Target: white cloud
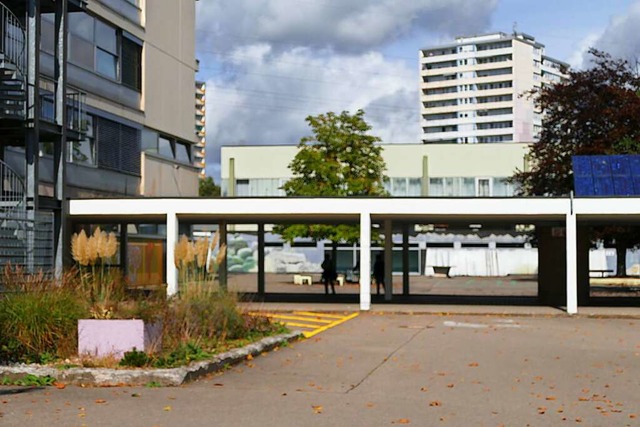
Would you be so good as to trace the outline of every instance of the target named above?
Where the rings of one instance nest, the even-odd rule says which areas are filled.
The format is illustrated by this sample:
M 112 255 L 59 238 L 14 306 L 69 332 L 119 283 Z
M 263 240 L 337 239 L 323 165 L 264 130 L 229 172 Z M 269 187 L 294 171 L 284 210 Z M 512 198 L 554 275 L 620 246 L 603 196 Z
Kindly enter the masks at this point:
M 582 43 L 582 61 L 578 61 L 578 56 L 571 58 L 584 67 L 589 66 L 590 59 L 587 53 L 588 47 L 594 47 L 609 53 L 614 57 L 626 59 L 634 64 L 640 60 L 640 32 L 637 31 L 640 26 L 640 0 L 636 0 L 629 8 L 625 14 L 612 18 L 607 27 L 600 33 L 596 35 L 592 35 Z
M 303 46 L 321 48 L 330 47 L 337 51 L 355 52 L 367 50 L 387 43 L 416 31 L 444 34 L 451 36 L 474 33 L 487 27 L 489 20 L 498 0 L 273 0 L 201 0 L 197 5 L 198 21 L 198 35 L 200 43 L 214 46 L 218 52 L 225 52 L 237 46 L 260 42 L 268 43 L 278 47 Z
M 416 48 L 414 61 L 390 59 L 375 51 L 405 38 L 417 36 L 426 41 L 442 37 L 449 39 L 457 35 L 479 33 L 488 27 L 498 0 L 234 0 L 200 0 L 197 5 L 197 46 L 201 64 L 200 79 L 207 79 L 207 134 L 210 147 L 207 151 L 208 173 L 217 177 L 219 173 L 219 147 L 223 145 L 295 144 L 309 132 L 304 117 L 325 112 L 364 109 L 367 121 L 373 126 L 372 133 L 381 137 L 385 143 L 419 143 L 419 81 Z
M 301 137 L 310 133 L 304 117 L 330 111 L 355 111 L 360 108 L 365 109 L 367 121 L 373 126 L 372 134 L 379 136 L 387 143 L 417 142 L 419 134 L 418 122 L 419 112 L 417 72 L 401 61 L 388 61 L 380 53 L 367 53 L 359 55 L 337 55 L 308 48 L 295 48 L 285 52 L 273 53 L 264 45 L 242 48 L 242 52 L 234 51 L 229 56 L 229 63 L 234 69 L 231 79 L 226 76 L 212 77 L 207 83 L 208 112 L 207 116 L 208 140 L 216 147 L 223 145 L 252 145 L 297 144 Z M 209 149 L 208 165 L 219 163 L 219 151 Z

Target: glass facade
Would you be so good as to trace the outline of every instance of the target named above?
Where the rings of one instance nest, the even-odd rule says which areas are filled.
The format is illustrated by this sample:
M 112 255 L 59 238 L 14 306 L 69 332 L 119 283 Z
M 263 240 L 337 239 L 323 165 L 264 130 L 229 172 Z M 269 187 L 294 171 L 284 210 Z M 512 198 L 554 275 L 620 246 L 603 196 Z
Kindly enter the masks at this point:
M 507 182 L 508 177 L 429 177 L 429 197 L 512 197 L 517 189 L 515 185 Z M 235 197 L 284 197 L 285 193 L 281 188 L 289 178 L 263 178 L 247 179 L 237 178 L 235 185 Z M 385 188 L 392 197 L 420 197 L 422 193 L 422 179 L 413 177 L 392 177 L 385 184 Z M 221 184 L 222 196 L 229 196 L 229 179 L 222 179 Z

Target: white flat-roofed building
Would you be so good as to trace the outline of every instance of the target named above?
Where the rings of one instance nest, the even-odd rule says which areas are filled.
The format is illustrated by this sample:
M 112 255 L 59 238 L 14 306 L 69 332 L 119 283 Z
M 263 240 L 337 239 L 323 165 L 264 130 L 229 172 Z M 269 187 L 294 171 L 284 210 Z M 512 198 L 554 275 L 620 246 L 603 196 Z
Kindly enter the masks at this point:
M 562 70 L 569 65 L 544 55 L 544 46 L 529 35 L 521 33 L 508 34 L 496 33 L 479 36 L 460 37 L 453 43 L 420 50 L 421 95 L 420 93 L 422 143 L 451 143 L 466 144 L 509 142 L 535 142 L 541 129 L 541 114 L 535 110 L 532 97 L 527 96 L 528 92 L 545 84 L 553 84 L 566 77 Z
M 528 167 L 525 160 L 529 145 L 522 143 L 484 145 L 430 144 L 383 144 L 382 155 L 387 168 L 385 172 L 389 179 L 386 185 L 390 195 L 398 197 L 425 196 L 436 197 L 513 197 L 516 189 L 514 185 L 507 182 L 507 178 L 513 175 L 516 169 L 523 170 Z M 223 196 L 240 197 L 285 196 L 282 185 L 293 176 L 288 166 L 299 149 L 293 145 L 275 146 L 223 146 L 221 150 L 221 183 Z

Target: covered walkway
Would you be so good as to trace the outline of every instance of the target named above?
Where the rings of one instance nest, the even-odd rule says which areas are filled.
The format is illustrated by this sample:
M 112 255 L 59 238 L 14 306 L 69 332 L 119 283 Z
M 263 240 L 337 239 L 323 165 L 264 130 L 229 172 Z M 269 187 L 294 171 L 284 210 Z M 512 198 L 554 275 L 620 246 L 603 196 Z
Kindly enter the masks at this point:
M 258 224 L 258 293 L 264 293 L 265 278 L 264 259 L 264 224 L 309 223 L 342 224 L 360 224 L 360 271 L 371 271 L 372 224 L 380 224 L 385 237 L 385 265 L 392 265 L 392 231 L 400 229 L 403 235 L 403 254 L 402 295 L 409 295 L 408 250 L 408 225 L 430 223 L 531 224 L 536 225 L 539 251 L 538 296 L 545 303 L 564 307 L 569 314 L 577 313 L 579 300 L 586 290 L 588 298 L 588 236 L 583 229 L 594 221 L 608 224 L 637 222 L 640 218 L 640 199 L 633 198 L 583 199 L 559 198 L 345 198 L 225 198 L 213 199 L 191 198 L 134 198 L 126 199 L 69 200 L 70 221 L 77 223 L 139 223 L 152 222 L 166 224 L 166 271 L 167 293 L 172 294 L 178 291 L 177 272 L 174 262 L 174 250 L 181 224 L 220 224 L 222 242 L 226 242 L 226 224 Z M 359 291 L 359 308 L 368 311 L 371 307 L 371 278 L 367 275 L 361 275 Z M 393 295 L 391 287 L 386 287 L 384 299 L 388 302 L 392 301 Z M 227 283 L 226 267 L 220 270 L 220 282 Z M 392 283 L 391 269 L 386 269 L 387 283 Z

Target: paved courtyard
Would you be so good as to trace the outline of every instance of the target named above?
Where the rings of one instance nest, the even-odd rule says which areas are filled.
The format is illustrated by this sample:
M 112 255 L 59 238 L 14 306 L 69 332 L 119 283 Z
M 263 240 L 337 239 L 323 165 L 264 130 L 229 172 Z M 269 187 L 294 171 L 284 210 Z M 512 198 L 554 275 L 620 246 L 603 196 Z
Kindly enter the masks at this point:
M 537 296 L 537 278 L 532 276 L 482 277 L 436 277 L 413 275 L 410 278 L 410 294 L 415 295 L 475 295 L 498 296 Z M 295 285 L 293 280 L 294 274 L 283 274 L 269 273 L 265 275 L 265 289 L 267 293 L 289 293 L 320 294 L 324 292 L 320 274 L 311 274 L 313 285 Z M 238 292 L 257 292 L 257 274 L 231 274 L 228 279 L 229 289 Z M 343 287 L 336 284 L 336 293 L 341 294 L 351 294 L 355 295 L 359 293 L 359 283 L 345 283 Z M 393 275 L 393 294 L 403 294 L 402 275 Z M 375 284 L 372 284 L 372 293 L 376 292 Z
M 461 276 L 448 278 L 440 276 L 436 277 L 428 276 L 410 275 L 410 295 L 423 296 L 450 296 L 471 297 L 475 296 L 488 297 L 536 297 L 538 293 L 537 276 L 518 275 L 499 277 L 485 277 Z M 265 292 L 275 294 L 324 294 L 324 288 L 320 274 L 311 274 L 313 285 L 294 285 L 294 274 L 283 274 L 267 273 L 265 277 Z M 591 297 L 629 297 L 636 298 L 640 297 L 640 278 L 591 278 Z M 257 274 L 230 274 L 228 281 L 229 289 L 241 293 L 257 293 Z M 335 286 L 338 295 L 359 295 L 359 283 L 345 283 L 344 286 Z M 401 275 L 393 275 L 393 295 L 402 295 L 403 291 L 402 279 Z M 376 293 L 376 287 L 372 283 L 372 294 Z
M 339 426 L 432 425 L 469 426 L 529 425 L 640 426 L 640 319 L 540 317 L 363 313 L 359 316 L 313 337 L 247 361 L 224 372 L 178 388 L 127 387 L 105 388 L 24 389 L 0 386 L 0 426 L 203 426 Z

